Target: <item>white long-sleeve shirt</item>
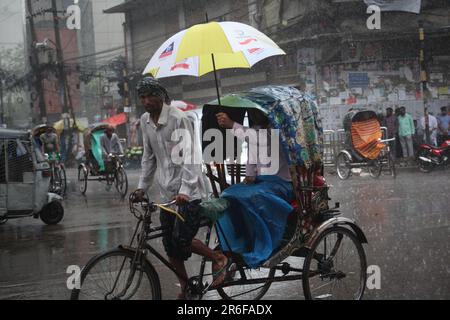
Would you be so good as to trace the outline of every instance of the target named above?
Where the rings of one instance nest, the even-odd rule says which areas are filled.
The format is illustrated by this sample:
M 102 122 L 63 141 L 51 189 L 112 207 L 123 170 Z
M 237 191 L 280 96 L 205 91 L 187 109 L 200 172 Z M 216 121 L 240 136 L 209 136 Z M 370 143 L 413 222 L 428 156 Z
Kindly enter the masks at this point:
M 195 141 L 193 127 L 183 112 L 177 109 L 164 104 L 157 124 L 155 124 L 151 118 L 149 113 L 145 113 L 141 118 L 141 127 L 144 144 L 144 151 L 142 161 L 142 171 L 138 188 L 148 190 L 156 175 L 156 182 L 160 190 L 162 201 L 169 201 L 175 196 L 179 194 L 185 194 L 193 200 L 205 198 L 205 188 L 202 176 L 201 164 L 194 160 L 193 150 L 199 146 L 194 145 Z M 179 147 L 183 147 L 183 152 L 178 152 Z M 187 143 L 189 138 L 192 143 Z M 179 142 L 181 138 L 183 143 Z
M 278 152 L 278 168 L 274 168 L 277 173 L 273 173 L 273 169 L 269 169 L 271 165 L 276 166 L 275 162 L 268 164 L 261 164 L 259 160 L 260 160 L 260 155 L 257 154 L 261 152 L 261 148 L 265 148 L 270 149 L 271 146 L 270 137 L 268 138 L 266 144 L 261 141 L 257 141 L 257 145 L 250 145 L 252 139 L 248 139 L 248 130 L 253 129 L 258 133 L 258 127 L 251 128 L 245 127 L 240 124 L 235 122 L 233 128 L 233 133 L 238 139 L 243 140 L 249 142 L 249 151 L 248 161 L 246 165 L 246 176 L 256 177 L 255 176 L 268 174 L 269 175 L 275 175 L 287 181 L 292 181 L 288 163 L 283 151 L 280 141 L 278 139 L 278 147 L 275 152 Z M 266 156 L 269 153 L 265 152 Z M 251 162 L 253 159 L 253 163 Z
M 429 128 L 430 132 L 437 132 L 438 127 L 438 123 L 437 118 L 431 115 L 429 115 Z M 422 117 L 420 121 L 421 127 L 424 131 L 426 128 L 426 122 L 425 117 Z
M 106 156 L 112 153 L 116 155 L 121 154 L 119 155 L 124 154 L 122 146 L 120 142 L 120 140 L 117 134 L 113 133 L 111 139 L 105 134 L 101 136 L 100 141 L 101 146 L 103 155 Z

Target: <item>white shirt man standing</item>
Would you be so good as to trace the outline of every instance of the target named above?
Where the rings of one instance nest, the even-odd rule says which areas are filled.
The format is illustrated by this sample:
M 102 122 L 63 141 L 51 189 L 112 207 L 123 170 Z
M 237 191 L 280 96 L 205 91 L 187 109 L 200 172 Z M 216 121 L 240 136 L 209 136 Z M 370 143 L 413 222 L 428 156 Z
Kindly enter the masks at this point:
M 435 117 L 426 110 L 425 115 L 425 116 L 421 118 L 420 123 L 420 125 L 424 133 L 424 141 L 434 146 L 437 146 L 437 140 L 438 122 L 436 117 Z M 427 128 L 430 136 L 430 138 L 428 141 L 427 138 Z

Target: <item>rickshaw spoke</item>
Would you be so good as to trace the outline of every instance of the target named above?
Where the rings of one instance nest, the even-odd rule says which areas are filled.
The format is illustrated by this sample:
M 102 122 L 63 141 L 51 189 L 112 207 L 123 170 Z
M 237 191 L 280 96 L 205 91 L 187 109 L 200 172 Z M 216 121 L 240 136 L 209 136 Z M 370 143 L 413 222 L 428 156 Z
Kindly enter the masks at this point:
M 305 262 L 305 268 L 302 281 L 304 286 L 305 296 L 309 299 L 314 299 L 326 297 L 333 299 L 349 298 L 354 299 L 359 299 L 364 291 L 365 281 L 365 269 L 366 262 L 362 247 L 355 235 L 348 229 L 341 227 L 334 227 L 324 232 L 324 235 L 318 239 L 312 249 Z M 317 270 L 311 270 L 313 258 L 316 265 L 317 263 Z M 326 256 L 323 252 L 328 251 L 328 247 L 332 248 L 330 255 Z M 323 254 L 323 259 L 315 261 L 318 254 Z M 349 241 L 349 245 L 345 244 Z M 320 252 L 316 253 L 317 249 Z

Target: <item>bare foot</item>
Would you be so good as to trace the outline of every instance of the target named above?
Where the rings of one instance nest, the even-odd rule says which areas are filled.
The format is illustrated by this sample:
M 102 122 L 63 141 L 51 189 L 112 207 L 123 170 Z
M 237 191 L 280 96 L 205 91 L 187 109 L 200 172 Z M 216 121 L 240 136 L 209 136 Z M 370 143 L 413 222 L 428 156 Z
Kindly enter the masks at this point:
M 226 275 L 227 271 L 226 269 L 228 265 L 229 260 L 228 259 L 225 255 L 221 255 L 221 257 L 214 263 L 213 264 L 212 269 L 214 276 L 213 275 L 214 280 L 211 286 L 216 287 L 220 285 L 224 282 Z

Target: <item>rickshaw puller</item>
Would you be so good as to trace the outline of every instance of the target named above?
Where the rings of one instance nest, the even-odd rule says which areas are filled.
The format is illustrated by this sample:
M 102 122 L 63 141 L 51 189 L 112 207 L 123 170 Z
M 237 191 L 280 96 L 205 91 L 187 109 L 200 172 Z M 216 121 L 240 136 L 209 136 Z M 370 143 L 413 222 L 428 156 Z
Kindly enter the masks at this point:
M 113 172 L 113 164 L 110 155 L 123 155 L 124 153 L 120 140 L 118 136 L 114 131 L 114 127 L 110 126 L 105 129 L 104 133 L 101 137 L 100 142 L 102 150 L 102 155 L 105 162 L 106 170 L 108 172 Z
M 137 90 L 141 102 L 147 112 L 141 118 L 141 126 L 144 144 L 144 151 L 142 159 L 142 171 L 138 188 L 139 198 L 143 198 L 144 194 L 149 188 L 156 173 L 156 183 L 160 191 L 162 200 L 167 202 L 175 198 L 178 205 L 188 205 L 183 208 L 187 222 L 195 220 L 186 215 L 193 214 L 195 207 L 205 195 L 205 187 L 201 177 L 202 173 L 200 164 L 188 163 L 186 159 L 190 151 L 185 150 L 183 164 L 175 164 L 172 159 L 172 150 L 178 144 L 172 140 L 172 135 L 179 130 L 188 131 L 193 140 L 194 135 L 192 126 L 183 112 L 170 106 L 170 99 L 166 90 L 157 80 L 151 77 L 145 77 L 138 83 Z M 161 211 L 160 217 L 161 225 L 168 229 L 163 238 L 163 245 L 171 263 L 182 277 L 179 277 L 181 288 L 180 300 L 186 298 L 187 274 L 184 263 L 190 256 L 192 252 L 213 260 L 213 272 L 216 279 L 211 285 L 215 286 L 224 280 L 226 271 L 231 261 L 222 253 L 211 249 L 202 242 L 194 238 L 200 225 L 196 223 L 182 223 L 167 212 Z M 185 144 L 194 147 L 192 142 Z
M 60 152 L 59 140 L 57 135 L 52 127 L 48 126 L 45 133 L 44 133 L 39 137 L 42 143 L 42 149 L 43 153 L 48 154 L 51 160 L 57 160 L 57 156 L 58 154 L 59 156 Z

